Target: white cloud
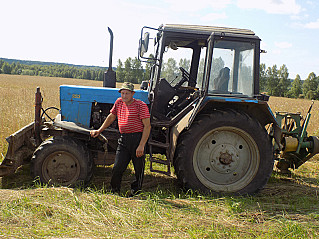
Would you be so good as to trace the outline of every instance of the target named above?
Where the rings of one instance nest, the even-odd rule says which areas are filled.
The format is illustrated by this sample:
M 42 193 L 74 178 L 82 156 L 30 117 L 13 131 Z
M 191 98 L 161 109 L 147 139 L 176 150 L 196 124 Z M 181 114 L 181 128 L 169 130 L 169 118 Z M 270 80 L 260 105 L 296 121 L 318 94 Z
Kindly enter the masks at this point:
M 275 46 L 279 48 L 284 49 L 291 48 L 292 47 L 292 43 L 286 42 L 275 42 Z
M 317 5 L 316 4 L 315 2 L 311 1 L 306 1 L 307 4 L 313 6 Z
M 164 0 L 164 1 L 167 5 L 167 7 L 174 10 L 175 11 L 182 11 L 193 12 L 204 9 L 210 7 L 215 10 L 222 9 L 226 8 L 230 3 L 231 5 L 232 0 L 195 0 L 197 1 L 191 0 L 173 0 L 175 1 L 169 0 Z
M 263 10 L 268 13 L 277 14 L 295 14 L 293 15 L 299 14 L 302 10 L 302 9 L 300 5 L 296 3 L 296 0 L 265 0 L 261 2 L 262 1 L 250 0 L 237 0 L 237 5 L 239 8 L 246 9 L 258 9 Z
M 206 22 L 210 22 L 222 19 L 227 19 L 227 16 L 225 12 L 221 13 L 211 13 L 206 15 L 202 17 L 201 16 L 201 20 Z
M 318 21 L 306 23 L 304 26 L 305 28 L 312 29 L 319 29 L 319 18 L 316 20 Z
M 302 17 L 298 15 L 294 15 L 290 17 L 292 20 L 301 20 L 302 18 Z
M 273 55 L 282 55 L 282 51 L 278 49 L 274 49 L 276 50 L 272 50 L 271 53 Z

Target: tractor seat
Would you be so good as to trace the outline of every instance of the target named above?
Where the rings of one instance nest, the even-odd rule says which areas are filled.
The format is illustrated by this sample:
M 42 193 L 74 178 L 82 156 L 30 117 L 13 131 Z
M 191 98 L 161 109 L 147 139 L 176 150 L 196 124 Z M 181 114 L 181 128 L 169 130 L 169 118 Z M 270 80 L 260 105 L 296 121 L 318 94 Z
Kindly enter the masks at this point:
M 228 91 L 228 87 L 230 76 L 230 69 L 227 67 L 225 67 L 221 69 L 217 78 L 214 79 L 213 85 L 213 89 L 216 90 L 226 92 Z

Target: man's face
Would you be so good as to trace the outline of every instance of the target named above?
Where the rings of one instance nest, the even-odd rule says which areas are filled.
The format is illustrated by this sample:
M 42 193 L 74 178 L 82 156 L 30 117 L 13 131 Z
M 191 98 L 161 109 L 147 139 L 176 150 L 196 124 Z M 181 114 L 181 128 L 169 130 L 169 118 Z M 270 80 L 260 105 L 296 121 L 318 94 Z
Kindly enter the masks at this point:
M 133 96 L 135 92 L 131 92 L 133 91 L 123 89 L 120 93 L 121 93 L 121 97 L 124 103 L 131 103 L 133 100 Z

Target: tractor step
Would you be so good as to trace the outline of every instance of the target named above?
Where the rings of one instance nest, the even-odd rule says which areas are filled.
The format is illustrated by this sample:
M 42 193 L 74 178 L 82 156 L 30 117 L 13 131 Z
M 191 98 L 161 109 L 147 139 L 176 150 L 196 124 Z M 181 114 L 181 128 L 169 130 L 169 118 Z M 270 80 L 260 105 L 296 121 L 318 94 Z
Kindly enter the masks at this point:
M 164 143 L 153 140 L 149 140 L 148 144 L 154 146 L 165 149 L 168 149 L 169 147 L 169 143 Z
M 153 172 L 161 173 L 170 176 L 171 174 L 170 166 L 170 162 L 169 160 L 165 160 L 158 157 L 162 156 L 163 155 L 156 156 L 158 155 L 153 156 L 155 155 L 150 154 L 150 171 Z M 155 168 L 153 167 L 156 165 L 163 165 L 164 167 L 164 169 L 159 169 L 158 166 Z
M 151 169 L 151 172 L 154 172 L 164 174 L 168 176 L 171 176 L 171 173 L 169 172 L 163 171 L 161 170 Z
M 167 160 L 156 159 L 152 157 L 153 158 L 149 160 L 153 163 L 156 163 L 164 165 L 169 165 L 169 161 Z

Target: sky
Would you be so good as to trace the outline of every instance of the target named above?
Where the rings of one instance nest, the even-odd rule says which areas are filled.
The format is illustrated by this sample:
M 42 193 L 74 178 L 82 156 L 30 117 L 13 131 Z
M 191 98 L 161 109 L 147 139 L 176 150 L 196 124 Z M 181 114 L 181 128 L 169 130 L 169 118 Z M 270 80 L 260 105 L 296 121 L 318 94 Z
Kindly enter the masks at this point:
M 117 65 L 118 58 L 124 61 L 129 57 L 137 57 L 138 45 L 142 27 L 147 26 L 156 28 L 162 24 L 185 24 L 241 28 L 253 30 L 262 40 L 260 47 L 268 52 L 261 55 L 261 62 L 270 67 L 276 64 L 278 69 L 285 63 L 289 72 L 289 78 L 294 79 L 298 73 L 305 80 L 311 71 L 319 75 L 319 0 L 313 0 L 158 0 L 154 1 L 146 0 L 50 0 L 0 0 L 0 57 L 5 58 L 66 63 L 84 65 L 109 66 L 109 34 L 106 27 L 111 27 L 114 34 L 113 66 Z

